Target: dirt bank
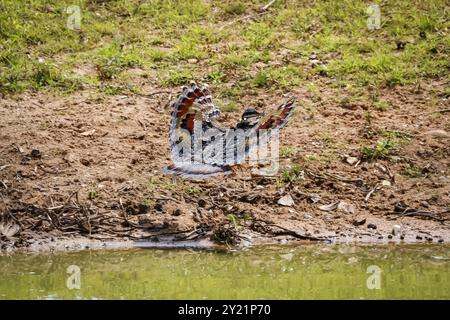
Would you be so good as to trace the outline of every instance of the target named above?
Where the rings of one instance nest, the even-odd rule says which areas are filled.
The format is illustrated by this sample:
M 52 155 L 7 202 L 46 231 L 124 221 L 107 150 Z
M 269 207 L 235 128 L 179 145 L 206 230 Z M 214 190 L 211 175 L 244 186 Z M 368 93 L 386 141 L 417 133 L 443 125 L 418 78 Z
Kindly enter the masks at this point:
M 334 103 L 337 88 L 322 91 L 320 101 L 301 88 L 293 92 L 300 100 L 299 111 L 281 135 L 282 150 L 279 176 L 259 177 L 251 174 L 251 168 L 241 166 L 230 175 L 200 182 L 188 181 L 162 174 L 160 169 L 170 163 L 168 148 L 169 94 L 163 93 L 147 96 L 120 96 L 102 97 L 86 92 L 65 97 L 28 93 L 0 100 L 0 236 L 2 249 L 47 247 L 58 248 L 83 247 L 112 242 L 157 241 L 162 237 L 172 237 L 173 241 L 209 239 L 213 242 L 236 245 L 240 243 L 295 240 L 369 242 L 403 241 L 410 242 L 449 242 L 450 177 L 449 112 L 435 112 L 444 109 L 448 100 L 434 94 L 434 88 L 443 87 L 443 83 L 429 82 L 418 87 L 406 87 L 386 90 L 379 93 L 389 105 L 388 109 L 371 109 L 363 103 Z M 243 101 L 261 111 L 276 105 L 280 100 L 280 95 L 270 92 L 256 100 L 250 91 Z M 286 207 L 279 204 L 280 198 L 289 195 L 294 203 Z M 239 113 L 225 113 L 225 121 L 231 123 L 239 117 Z M 428 102 L 438 99 L 437 108 Z

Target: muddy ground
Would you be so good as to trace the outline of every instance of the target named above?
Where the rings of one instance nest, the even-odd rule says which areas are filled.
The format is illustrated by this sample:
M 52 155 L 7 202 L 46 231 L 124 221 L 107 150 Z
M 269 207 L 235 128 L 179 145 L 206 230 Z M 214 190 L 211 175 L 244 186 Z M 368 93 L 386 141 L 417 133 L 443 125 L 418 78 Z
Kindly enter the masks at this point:
M 213 243 L 232 245 L 295 240 L 346 242 L 448 242 L 450 238 L 449 220 L 450 206 L 450 125 L 447 98 L 435 96 L 432 90 L 445 84 L 430 81 L 417 86 L 383 89 L 378 94 L 390 105 L 386 110 L 376 109 L 364 103 L 336 103 L 334 97 L 343 93 L 337 89 L 321 90 L 319 99 L 301 88 L 292 91 L 299 101 L 298 112 L 281 134 L 282 155 L 279 175 L 275 177 L 254 176 L 248 166 L 239 167 L 230 175 L 197 182 L 163 175 L 161 169 L 170 163 L 168 144 L 169 102 L 179 89 L 165 90 L 147 87 L 148 96 L 115 96 L 103 97 L 84 91 L 64 97 L 41 93 L 28 93 L 0 99 L 0 236 L 2 249 L 30 248 L 49 249 L 91 247 L 100 247 L 108 243 L 131 245 L 136 241 L 155 243 L 169 239 L 169 243 L 205 239 Z M 387 133 L 393 133 L 399 142 L 389 154 L 373 159 L 363 159 L 362 146 L 372 146 Z M 279 93 L 269 92 L 264 96 L 256 96 L 249 90 L 240 107 L 252 106 L 263 112 L 281 101 Z M 293 200 L 292 206 L 279 205 L 279 199 L 289 194 Z M 231 123 L 239 118 L 239 112 L 225 114 L 225 123 Z M 290 173 L 283 180 L 283 170 Z

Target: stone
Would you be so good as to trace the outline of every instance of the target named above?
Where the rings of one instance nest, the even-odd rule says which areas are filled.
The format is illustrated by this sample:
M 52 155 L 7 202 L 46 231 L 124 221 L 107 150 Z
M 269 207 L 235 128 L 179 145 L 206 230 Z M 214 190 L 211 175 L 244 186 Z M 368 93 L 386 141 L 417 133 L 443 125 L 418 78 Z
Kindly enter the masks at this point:
M 279 199 L 277 203 L 280 205 L 285 206 L 292 207 L 295 203 L 291 195 L 290 194 L 286 194 L 286 195 Z

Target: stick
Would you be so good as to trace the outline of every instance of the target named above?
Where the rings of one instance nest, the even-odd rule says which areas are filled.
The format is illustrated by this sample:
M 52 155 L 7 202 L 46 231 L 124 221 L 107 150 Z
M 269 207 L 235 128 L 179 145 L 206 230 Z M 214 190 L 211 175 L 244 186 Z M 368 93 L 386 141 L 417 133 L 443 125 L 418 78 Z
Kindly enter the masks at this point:
M 263 12 L 268 10 L 270 6 L 272 6 L 275 2 L 277 0 L 274 0 L 270 1 L 270 2 L 259 9 L 260 12 Z

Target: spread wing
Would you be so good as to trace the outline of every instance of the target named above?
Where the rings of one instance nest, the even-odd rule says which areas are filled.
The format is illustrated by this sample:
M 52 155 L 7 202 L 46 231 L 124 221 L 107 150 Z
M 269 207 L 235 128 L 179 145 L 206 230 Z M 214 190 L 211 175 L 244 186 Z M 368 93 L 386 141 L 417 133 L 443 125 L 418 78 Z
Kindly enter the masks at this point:
M 258 148 L 268 143 L 273 135 L 278 134 L 278 131 L 286 125 L 292 116 L 297 105 L 295 97 L 289 97 L 286 101 L 281 104 L 273 111 L 261 117 L 259 121 L 253 125 L 245 126 L 236 125 L 233 129 L 237 130 L 239 129 L 243 131 L 246 137 L 246 142 L 243 146 L 239 144 L 238 139 L 231 135 L 226 137 L 226 151 L 229 155 L 234 150 L 236 157 L 236 163 L 241 163 L 247 160 L 252 152 L 253 152 Z M 263 139 L 263 134 L 265 135 Z
M 272 112 L 267 116 L 266 116 L 261 119 L 256 127 L 256 131 L 259 131 L 263 129 L 270 131 L 273 130 L 278 130 L 284 127 L 292 116 L 296 106 L 296 100 L 294 97 L 290 97 L 286 101 L 276 108 L 276 110 Z
M 203 86 L 199 87 L 196 83 L 192 83 L 190 87 L 184 87 L 183 92 L 178 99 L 173 105 L 173 109 L 171 119 L 170 134 L 180 129 L 184 129 L 193 134 L 194 124 L 195 120 L 203 121 L 203 114 L 208 108 L 212 108 L 213 106 L 211 94 L 207 86 Z
M 296 105 L 295 98 L 290 98 L 283 103 L 274 110 L 254 123 L 242 122 L 231 128 L 224 128 L 215 122 L 216 117 L 220 114 L 220 110 L 214 106 L 210 91 L 206 85 L 200 86 L 193 82 L 189 87 L 184 87 L 183 92 L 173 104 L 170 127 L 170 147 L 174 164 L 166 168 L 165 172 L 196 179 L 202 179 L 209 176 L 230 172 L 230 165 L 242 163 L 246 161 L 254 150 L 268 142 L 272 136 L 278 133 L 278 129 L 284 127 L 292 115 Z M 196 140 L 196 132 L 201 132 L 200 142 Z M 260 137 L 265 134 L 267 139 L 261 141 Z
M 229 170 L 229 168 L 219 161 L 216 160 L 216 155 L 213 151 L 209 153 L 204 151 L 210 149 L 214 150 L 215 145 L 222 141 L 221 139 L 209 139 L 198 141 L 194 138 L 196 130 L 201 130 L 202 134 L 210 129 L 217 129 L 219 134 L 224 130 L 216 125 L 212 119 L 220 113 L 220 110 L 214 106 L 209 88 L 205 85 L 199 86 L 193 82 L 190 87 L 184 87 L 183 92 L 172 106 L 173 108 L 169 133 L 170 137 L 170 147 L 174 164 L 166 168 L 166 172 L 188 177 L 201 179 L 205 176 L 209 176 Z M 195 143 L 199 144 L 200 148 L 195 149 Z

